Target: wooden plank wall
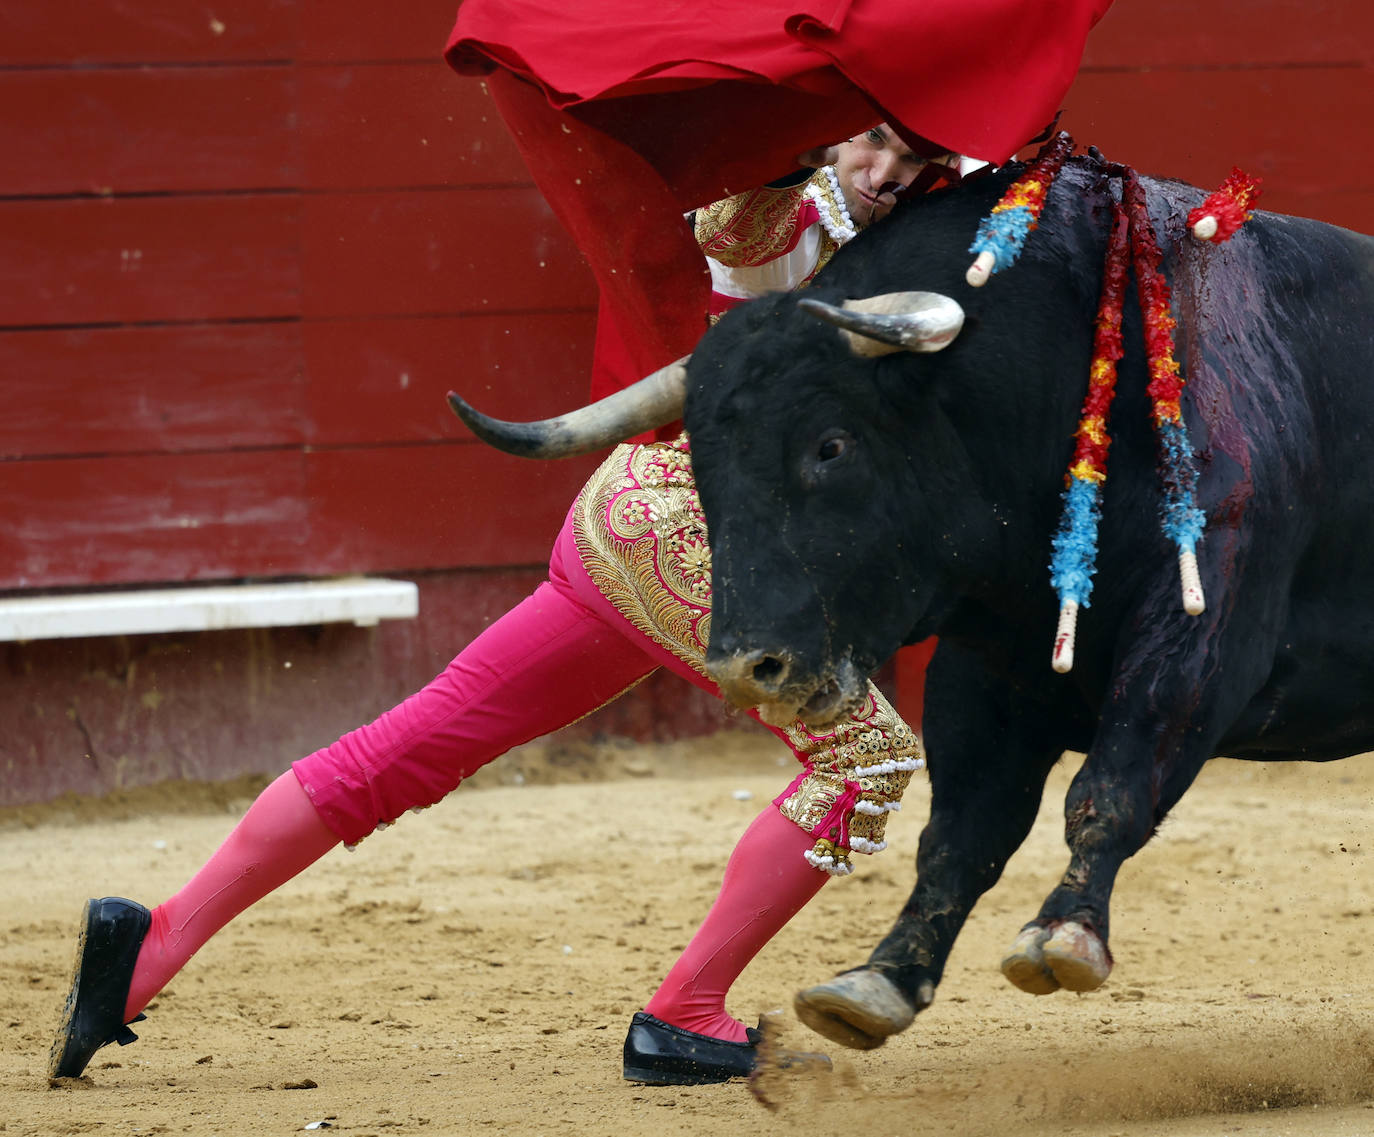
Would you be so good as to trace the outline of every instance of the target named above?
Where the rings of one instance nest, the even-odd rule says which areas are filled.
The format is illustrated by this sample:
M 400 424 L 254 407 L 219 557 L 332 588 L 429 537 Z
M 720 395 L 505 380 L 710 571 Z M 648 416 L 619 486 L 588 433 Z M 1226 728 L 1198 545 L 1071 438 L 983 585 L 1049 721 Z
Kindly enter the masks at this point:
M 1083 146 L 1095 144 L 1114 160 L 1130 163 L 1142 171 L 1216 188 L 1235 164 L 1264 179 L 1262 208 L 1317 218 L 1368 233 L 1374 230 L 1374 150 L 1370 119 L 1374 113 L 1374 8 L 1360 0 L 1221 0 L 1203 5 L 1187 0 L 1117 0 L 1090 36 L 1079 76 L 1067 97 L 1063 124 Z
M 442 403 L 456 385 L 499 415 L 551 414 L 583 398 L 592 327 L 590 276 L 544 206 L 478 84 L 452 76 L 439 60 L 455 0 L 414 0 L 394 12 L 355 0 L 216 0 L 212 7 L 175 0 L 45 0 L 0 7 L 0 590 L 368 571 L 408 572 L 420 579 L 423 619 L 368 628 L 275 629 L 1 645 L 0 806 L 161 781 L 270 773 L 403 698 L 539 579 L 552 535 L 589 464 L 533 465 L 498 459 L 466 435 Z M 1118 0 L 1092 37 L 1062 125 L 1119 161 L 1215 187 L 1235 163 L 1266 178 L 1265 206 L 1371 230 L 1371 10 L 1362 0 Z M 561 735 L 669 739 L 742 723 L 672 677 L 657 677 Z M 919 692 L 898 662 L 895 693 L 914 718 Z
M 165 0 L 109 5 L 50 0 L 0 11 L 0 368 L 7 408 L 0 428 L 0 589 L 537 564 L 588 463 L 535 466 L 497 457 L 477 445 L 448 414 L 441 396 L 456 385 L 496 413 L 522 417 L 560 410 L 581 398 L 592 327 L 590 275 L 531 184 L 478 82 L 453 77 L 437 57 L 452 19 L 454 0 L 418 0 L 399 18 L 360 1 L 223 0 L 212 9 Z M 1093 35 L 1062 125 L 1140 169 L 1217 185 L 1235 162 L 1267 179 L 1265 205 L 1370 229 L 1370 8 L 1356 0 L 1225 0 L 1201 10 L 1184 0 L 1119 0 Z
M 444 407 L 443 393 L 456 386 L 494 413 L 520 418 L 563 410 L 583 397 L 595 291 L 581 258 L 548 212 L 478 83 L 454 76 L 438 58 L 454 12 L 452 0 L 412 3 L 401 20 L 355 0 L 327 5 L 285 0 L 228 0 L 211 8 L 158 0 L 113 6 L 54 0 L 0 12 L 0 309 L 0 368 L 8 410 L 0 423 L 0 588 L 305 575 L 541 563 L 588 462 L 537 465 L 497 456 L 471 438 Z

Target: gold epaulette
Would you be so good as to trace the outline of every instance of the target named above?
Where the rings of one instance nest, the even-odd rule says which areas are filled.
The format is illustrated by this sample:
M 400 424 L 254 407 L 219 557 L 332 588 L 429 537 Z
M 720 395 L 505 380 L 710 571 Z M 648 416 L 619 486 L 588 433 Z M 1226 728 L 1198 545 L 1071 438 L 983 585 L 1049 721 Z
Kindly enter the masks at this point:
M 822 184 L 827 180 L 819 172 L 810 179 L 798 185 L 780 188 L 764 187 L 726 198 L 696 211 L 695 236 L 704 254 L 729 267 L 748 267 L 765 263 L 781 255 L 795 242 L 800 210 L 806 199 L 806 189 L 820 177 Z

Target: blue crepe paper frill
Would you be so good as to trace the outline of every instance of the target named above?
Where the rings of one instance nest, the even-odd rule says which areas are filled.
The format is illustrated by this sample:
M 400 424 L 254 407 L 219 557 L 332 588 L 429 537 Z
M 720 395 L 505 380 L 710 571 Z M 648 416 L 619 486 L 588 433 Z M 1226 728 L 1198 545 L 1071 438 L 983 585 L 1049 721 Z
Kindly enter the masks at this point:
M 1063 496 L 1065 504 L 1059 530 L 1054 539 L 1051 566 L 1051 583 L 1058 594 L 1061 606 L 1069 600 L 1084 608 L 1088 607 L 1092 588 L 1092 579 L 1096 571 L 1097 535 L 1101 512 L 1099 487 L 1095 482 L 1073 478 Z
M 1159 424 L 1159 439 L 1164 458 L 1164 500 L 1161 508 L 1163 532 L 1177 545 L 1181 552 L 1194 552 L 1205 525 L 1205 513 L 1194 505 L 1195 472 L 1191 447 L 1183 426 L 1180 422 L 1170 420 Z
M 991 269 L 994 273 L 1010 266 L 1018 258 L 1028 235 L 1037 223 L 1029 206 L 1015 206 L 1006 210 L 992 213 L 982 221 L 969 252 L 976 254 L 987 251 L 994 255 L 995 263 Z

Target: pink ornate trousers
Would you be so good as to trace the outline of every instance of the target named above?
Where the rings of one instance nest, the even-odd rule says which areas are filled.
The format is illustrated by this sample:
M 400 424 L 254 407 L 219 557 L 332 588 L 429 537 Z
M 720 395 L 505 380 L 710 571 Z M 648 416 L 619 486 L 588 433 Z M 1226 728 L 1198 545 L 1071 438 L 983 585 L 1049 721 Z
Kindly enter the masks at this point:
M 478 768 L 516 746 L 567 725 L 609 702 L 661 665 L 717 694 L 703 668 L 711 605 L 710 552 L 684 437 L 674 442 L 619 446 L 593 475 L 572 507 L 553 548 L 548 581 L 478 636 L 428 685 L 382 716 L 294 764 L 296 775 L 326 823 L 348 845 L 404 813 L 439 801 Z M 850 871 L 849 852 L 879 852 L 888 811 L 896 809 L 913 771 L 925 765 L 919 741 L 873 685 L 861 711 L 815 734 L 798 722 L 775 732 L 792 750 L 803 768 L 774 802 L 782 813 L 817 838 L 807 857 L 818 868 L 839 876 Z

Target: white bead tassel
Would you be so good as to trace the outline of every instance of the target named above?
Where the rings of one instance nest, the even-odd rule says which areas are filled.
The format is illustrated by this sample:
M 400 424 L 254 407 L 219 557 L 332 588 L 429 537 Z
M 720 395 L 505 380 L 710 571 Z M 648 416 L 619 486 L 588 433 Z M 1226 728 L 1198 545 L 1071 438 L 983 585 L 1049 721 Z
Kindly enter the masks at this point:
M 810 865 L 831 876 L 846 876 L 852 874 L 854 870 L 852 863 L 846 860 L 840 860 L 831 855 L 818 855 L 813 850 L 807 849 L 803 855 Z
M 890 774 L 896 772 L 914 772 L 926 768 L 926 760 L 922 758 L 911 759 L 905 758 L 898 760 L 891 759 L 869 766 L 856 766 L 853 771 L 855 775 L 861 777 Z
M 1180 553 L 1179 564 L 1184 608 L 1187 613 L 1194 616 L 1200 615 L 1205 609 L 1205 603 L 1196 556 L 1191 550 Z
M 1052 658 L 1052 667 L 1057 673 L 1066 674 L 1073 668 L 1076 631 L 1076 623 L 1079 606 L 1076 601 L 1066 600 L 1061 607 Z

